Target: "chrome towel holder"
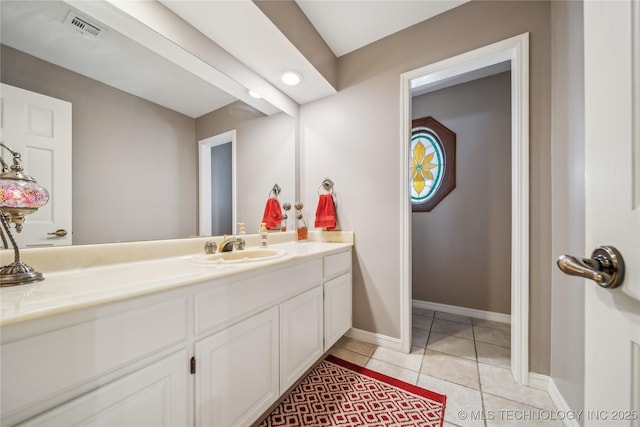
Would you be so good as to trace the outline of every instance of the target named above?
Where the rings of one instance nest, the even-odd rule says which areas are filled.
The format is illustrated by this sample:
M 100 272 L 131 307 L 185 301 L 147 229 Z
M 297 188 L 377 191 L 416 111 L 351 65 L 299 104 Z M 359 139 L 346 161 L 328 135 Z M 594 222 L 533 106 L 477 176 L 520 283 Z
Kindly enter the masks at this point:
M 279 198 L 278 197 L 281 192 L 281 187 L 276 183 L 270 191 L 268 196 L 271 197 L 273 193 L 273 197 L 275 198 Z
M 319 195 L 322 187 L 325 191 L 331 194 L 334 194 L 334 182 L 329 178 L 325 178 L 322 182 L 318 188 L 318 193 Z

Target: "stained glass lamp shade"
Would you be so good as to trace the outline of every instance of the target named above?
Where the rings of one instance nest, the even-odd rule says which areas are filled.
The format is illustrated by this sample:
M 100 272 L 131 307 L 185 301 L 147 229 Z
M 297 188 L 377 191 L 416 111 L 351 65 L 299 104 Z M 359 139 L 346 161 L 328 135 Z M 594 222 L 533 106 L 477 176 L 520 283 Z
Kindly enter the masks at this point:
M 41 186 L 31 177 L 23 173 L 20 154 L 8 148 L 4 143 L 0 143 L 3 147 L 13 155 L 13 163 L 10 167 L 0 158 L 2 165 L 2 172 L 0 176 L 0 221 L 7 236 L 0 229 L 4 250 L 9 248 L 7 238 L 11 241 L 14 251 L 15 258 L 13 263 L 0 267 L 0 286 L 9 286 L 28 283 L 43 280 L 42 274 L 20 260 L 20 255 L 18 246 L 10 230 L 10 223 L 13 222 L 18 233 L 22 231 L 25 215 L 31 214 L 48 202 L 49 194 L 47 190 Z
M 47 190 L 34 181 L 29 181 L 21 179 L 6 178 L 2 177 L 0 180 L 0 206 L 3 212 L 22 211 L 34 211 L 43 206 L 48 202 L 49 194 Z

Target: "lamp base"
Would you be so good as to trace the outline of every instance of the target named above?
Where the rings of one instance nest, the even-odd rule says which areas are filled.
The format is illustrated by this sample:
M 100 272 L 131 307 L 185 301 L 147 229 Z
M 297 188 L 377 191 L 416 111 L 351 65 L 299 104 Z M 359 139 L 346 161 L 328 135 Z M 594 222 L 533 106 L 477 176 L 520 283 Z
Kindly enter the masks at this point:
M 0 287 L 12 286 L 31 283 L 43 280 L 44 278 L 42 273 L 36 271 L 28 265 L 22 262 L 18 261 L 0 268 Z

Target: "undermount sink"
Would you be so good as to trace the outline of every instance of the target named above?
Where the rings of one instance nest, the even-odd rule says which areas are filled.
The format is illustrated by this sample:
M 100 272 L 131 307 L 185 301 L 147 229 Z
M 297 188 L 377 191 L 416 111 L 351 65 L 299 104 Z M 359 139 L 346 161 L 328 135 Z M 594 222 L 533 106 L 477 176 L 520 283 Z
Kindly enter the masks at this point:
M 195 262 L 207 264 L 234 264 L 255 262 L 275 259 L 286 255 L 285 250 L 267 249 L 251 249 L 247 250 L 239 250 L 228 252 L 224 252 L 212 254 L 202 254 L 193 256 L 193 261 Z

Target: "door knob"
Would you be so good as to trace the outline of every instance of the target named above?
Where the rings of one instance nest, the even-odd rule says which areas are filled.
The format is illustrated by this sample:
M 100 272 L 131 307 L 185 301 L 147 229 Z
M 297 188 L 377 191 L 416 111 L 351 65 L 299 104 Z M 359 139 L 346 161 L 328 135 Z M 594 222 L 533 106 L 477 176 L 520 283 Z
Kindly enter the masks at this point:
M 619 251 L 613 246 L 598 246 L 593 252 L 590 258 L 586 259 L 567 255 L 560 256 L 557 260 L 558 267 L 566 274 L 587 278 L 594 281 L 604 288 L 615 288 L 621 285 L 624 279 L 625 267 L 623 258 Z
M 48 233 L 46 234 L 49 235 L 50 235 L 58 237 L 64 237 L 69 233 L 64 229 L 59 229 L 54 232 Z

